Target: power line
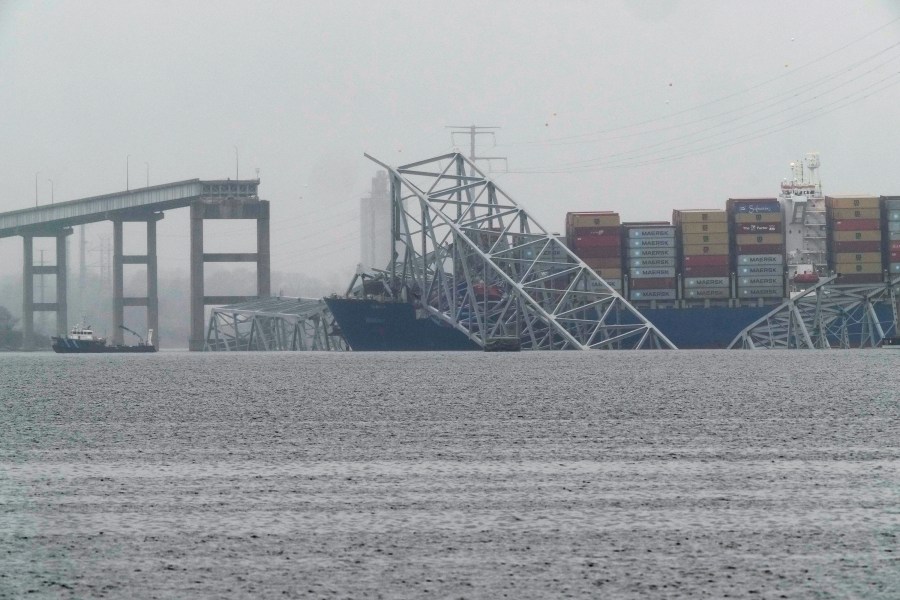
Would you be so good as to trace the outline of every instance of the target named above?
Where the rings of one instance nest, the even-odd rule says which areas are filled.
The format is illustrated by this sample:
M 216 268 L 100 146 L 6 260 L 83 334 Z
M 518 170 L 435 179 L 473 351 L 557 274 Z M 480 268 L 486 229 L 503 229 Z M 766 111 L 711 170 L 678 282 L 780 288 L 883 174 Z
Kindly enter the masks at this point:
M 638 122 L 609 128 L 589 133 L 539 140 L 534 140 L 501 144 L 501 146 L 540 145 L 568 140 L 581 139 L 629 129 L 662 121 L 722 102 L 788 77 L 792 77 L 797 72 L 819 63 L 862 41 L 869 39 L 874 34 L 900 22 L 900 16 L 886 23 L 829 52 L 788 71 L 772 77 L 743 90 L 727 94 L 706 102 L 694 105 L 667 115 L 644 120 Z

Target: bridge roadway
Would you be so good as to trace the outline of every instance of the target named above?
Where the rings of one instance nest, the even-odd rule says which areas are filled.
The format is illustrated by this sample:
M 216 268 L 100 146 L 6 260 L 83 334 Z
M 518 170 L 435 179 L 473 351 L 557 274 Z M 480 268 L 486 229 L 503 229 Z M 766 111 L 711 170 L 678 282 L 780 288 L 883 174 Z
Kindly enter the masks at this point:
M 113 246 L 113 343 L 123 343 L 122 329 L 125 306 L 146 306 L 148 328 L 156 332 L 154 343 L 159 344 L 156 238 L 156 224 L 166 210 L 191 207 L 191 332 L 189 348 L 201 351 L 205 338 L 204 326 L 206 305 L 235 303 L 270 295 L 269 202 L 258 198 L 259 180 L 205 180 L 193 179 L 29 208 L 0 214 L 0 238 L 21 236 L 24 242 L 23 279 L 23 349 L 34 349 L 34 311 L 56 312 L 56 330 L 58 335 L 67 333 L 67 262 L 65 238 L 72 233 L 72 226 L 112 220 L 114 233 Z M 203 253 L 203 224 L 204 219 L 255 219 L 257 223 L 257 253 Z M 257 266 L 257 296 L 204 296 L 204 266 L 205 262 L 255 262 Z M 123 222 L 146 222 L 147 230 L 147 252 L 143 255 L 124 255 L 123 250 Z M 147 297 L 124 297 L 124 264 L 147 264 Z M 33 265 L 33 240 L 36 236 L 56 238 L 56 264 L 52 266 Z M 56 301 L 51 303 L 34 303 L 34 275 L 55 275 L 57 294 Z

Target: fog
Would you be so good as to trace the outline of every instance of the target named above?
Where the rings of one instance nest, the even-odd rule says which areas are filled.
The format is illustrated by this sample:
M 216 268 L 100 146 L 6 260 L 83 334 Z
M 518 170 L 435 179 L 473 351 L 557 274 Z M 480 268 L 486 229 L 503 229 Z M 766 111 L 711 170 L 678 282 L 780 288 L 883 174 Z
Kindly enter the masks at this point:
M 561 230 L 566 210 L 617 209 L 625 220 L 669 219 L 673 208 L 723 207 L 727 197 L 774 197 L 791 161 L 819 151 L 825 193 L 900 194 L 897 142 L 900 137 L 900 7 L 890 0 L 847 3 L 839 0 L 721 2 L 714 0 L 416 2 L 242 2 L 88 1 L 4 2 L 0 12 L 0 211 L 15 210 L 52 201 L 70 200 L 139 186 L 195 178 L 260 177 L 260 196 L 272 202 L 272 271 L 302 275 L 313 289 L 342 287 L 359 261 L 359 202 L 376 170 L 363 151 L 394 165 L 469 147 L 466 136 L 451 137 L 448 125 L 498 126 L 494 136 L 479 136 L 477 154 L 507 157 L 484 165 L 501 186 L 550 230 Z M 187 211 L 170 211 L 159 225 L 161 272 L 188 274 Z M 221 235 L 208 235 L 210 251 L 230 250 L 252 238 L 252 228 L 230 223 Z M 21 240 L 0 239 L 0 274 L 14 277 L 20 272 Z M 98 272 L 110 225 L 88 226 L 88 264 Z M 140 246 L 140 234 L 126 244 Z

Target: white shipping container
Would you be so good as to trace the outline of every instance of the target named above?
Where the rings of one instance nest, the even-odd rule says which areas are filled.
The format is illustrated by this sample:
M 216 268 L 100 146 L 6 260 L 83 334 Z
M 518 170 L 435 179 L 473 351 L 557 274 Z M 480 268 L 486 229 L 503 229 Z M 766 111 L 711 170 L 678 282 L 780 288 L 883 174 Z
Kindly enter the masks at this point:
M 764 287 L 783 286 L 784 282 L 783 276 L 760 276 L 758 277 L 740 277 L 737 284 L 741 287 Z
M 727 288 L 718 287 L 720 288 L 691 288 L 685 290 L 684 295 L 687 298 L 693 298 L 698 299 L 709 298 L 713 299 L 722 298 L 730 298 L 730 290 Z
M 651 268 L 646 268 L 632 269 L 630 273 L 631 277 L 636 279 L 645 278 L 670 278 L 675 277 L 675 267 Z
M 675 227 L 658 227 L 656 228 L 631 228 L 627 229 L 629 238 L 675 238 Z
M 730 277 L 702 277 L 700 278 L 686 278 L 684 281 L 685 288 L 716 288 L 729 287 L 730 283 Z
M 884 201 L 886 208 L 890 210 L 896 209 L 900 209 L 900 198 L 886 198 Z
M 676 259 L 674 258 L 628 258 L 628 266 L 633 269 L 642 267 L 646 268 L 651 267 L 675 267 L 675 263 Z
M 738 270 L 740 276 L 755 276 L 759 275 L 766 276 L 783 275 L 783 266 L 757 265 L 753 266 L 740 266 Z
M 669 238 L 628 238 L 628 246 L 632 248 L 675 248 L 675 237 Z
M 608 290 L 598 281 L 597 281 L 592 278 L 588 280 L 588 290 L 594 292 L 599 292 L 608 293 Z M 612 288 L 617 291 L 622 291 L 622 280 L 617 278 L 615 279 L 604 279 L 605 282 Z
M 647 290 L 632 290 L 630 293 L 631 300 L 642 300 L 646 301 L 653 300 L 672 300 L 676 299 L 676 289 L 649 289 Z
M 675 247 L 672 248 L 633 248 L 629 249 L 629 257 L 654 258 L 675 258 Z
M 738 288 L 738 297 L 743 298 L 780 298 L 784 296 L 784 291 L 783 287 L 772 287 L 768 288 L 760 287 L 754 287 L 750 288 Z
M 755 254 L 749 255 L 746 254 L 737 256 L 738 264 L 745 265 L 779 265 L 783 264 L 784 258 L 782 254 Z
M 888 221 L 888 230 L 891 232 L 895 232 L 900 231 L 900 221 Z
M 891 274 L 895 274 L 900 273 L 900 263 L 891 263 L 889 266 L 889 271 Z
M 892 221 L 900 221 L 900 210 L 891 210 L 887 212 L 887 220 Z

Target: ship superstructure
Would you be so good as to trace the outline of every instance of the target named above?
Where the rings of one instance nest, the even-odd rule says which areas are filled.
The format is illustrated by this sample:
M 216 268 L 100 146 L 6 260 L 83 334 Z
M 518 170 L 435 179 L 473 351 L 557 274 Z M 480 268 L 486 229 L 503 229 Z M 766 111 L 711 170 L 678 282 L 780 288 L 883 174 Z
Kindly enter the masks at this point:
M 787 275 L 789 281 L 793 283 L 795 289 L 816 281 L 827 274 L 827 239 L 825 198 L 823 194 L 818 172 L 820 161 L 818 153 L 808 153 L 805 158 L 791 163 L 791 177 L 782 181 L 779 197 L 784 209 L 786 230 L 785 235 Z M 797 275 L 801 276 L 799 280 L 795 279 Z

